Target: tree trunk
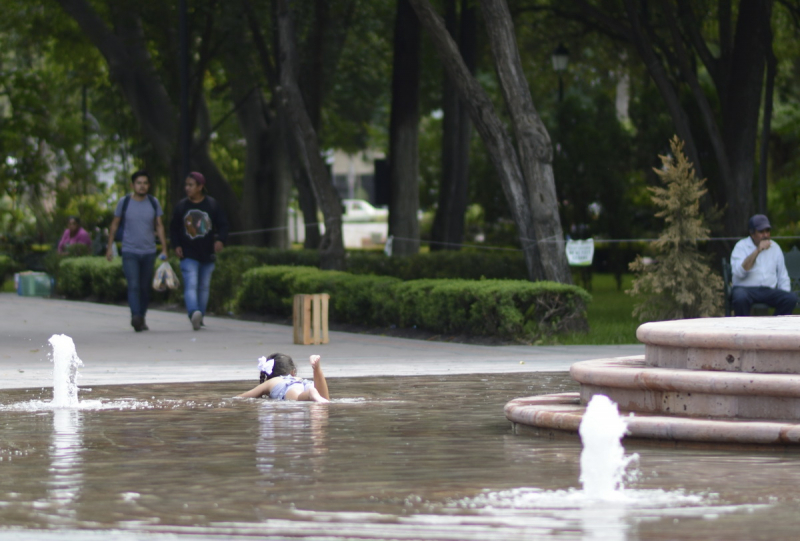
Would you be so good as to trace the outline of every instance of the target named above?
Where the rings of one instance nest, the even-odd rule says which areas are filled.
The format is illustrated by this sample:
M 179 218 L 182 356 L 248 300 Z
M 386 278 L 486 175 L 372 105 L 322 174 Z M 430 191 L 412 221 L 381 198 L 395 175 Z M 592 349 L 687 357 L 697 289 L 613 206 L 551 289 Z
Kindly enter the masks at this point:
M 397 0 L 397 9 L 395 23 L 389 153 L 390 179 L 391 192 L 389 222 L 389 235 L 393 236 L 392 254 L 402 256 L 418 254 L 419 250 L 418 130 L 419 118 L 419 61 L 420 31 L 419 22 L 407 0 Z
M 278 21 L 281 95 L 286 109 L 288 124 L 302 168 L 311 179 L 313 191 L 324 215 L 325 223 L 325 231 L 320 247 L 321 265 L 323 269 L 343 270 L 345 266 L 345 256 L 342 233 L 342 207 L 325 163 L 322 158 L 316 134 L 306 111 L 300 91 L 297 85 L 297 69 L 298 65 L 296 45 L 288 0 L 278 0 Z
M 426 0 L 410 0 L 422 23 L 428 32 L 450 76 L 456 81 L 459 94 L 469 109 L 471 117 L 486 146 L 502 184 L 522 245 L 530 279 L 573 283 L 566 259 L 555 197 L 554 182 L 551 163 L 552 151 L 547 133 L 534 109 L 528 92 L 527 99 L 523 94 L 527 88 L 519 60 L 507 6 L 491 0 L 481 5 L 496 59 L 507 64 L 497 66 L 507 105 L 514 119 L 514 126 L 520 148 L 518 153 L 509 134 L 496 113 L 489 97 L 466 68 L 454 42 L 447 32 L 442 21 Z
M 304 249 L 318 249 L 321 242 L 320 230 L 317 221 L 317 207 L 310 181 L 304 171 L 298 156 L 299 150 L 294 147 L 291 132 L 287 124 L 286 104 L 280 99 L 273 99 L 273 105 L 279 125 L 273 124 L 273 136 L 280 133 L 282 142 L 273 144 L 274 171 L 278 184 L 274 186 L 277 191 L 291 189 L 282 184 L 281 176 L 288 173 L 293 180 L 298 191 L 298 201 L 304 220 Z M 250 0 L 242 0 L 242 5 L 246 14 L 254 45 L 259 56 L 262 69 L 274 96 L 279 96 L 279 68 L 273 60 L 268 44 L 260 28 L 255 10 Z M 272 24 L 277 29 L 278 11 L 277 3 L 272 2 Z M 273 50 L 280 50 L 279 39 L 275 36 Z M 288 239 L 282 239 L 278 242 L 288 242 Z M 288 217 L 288 207 L 285 211 Z M 284 196 L 278 196 L 279 200 Z
M 546 279 L 564 283 L 572 283 L 572 274 L 569 269 L 564 243 L 564 234 L 561 229 L 561 220 L 558 214 L 558 200 L 553 172 L 553 146 L 550 142 L 550 137 L 534 106 L 519 56 L 511 15 L 505 0 L 482 0 L 481 9 L 491 44 L 495 67 L 510 115 L 528 194 L 531 216 L 536 237 L 522 246 L 540 254 Z
M 270 134 L 270 173 L 271 181 L 268 186 L 267 200 L 277 203 L 271 206 L 272 212 L 267 218 L 266 227 L 270 229 L 267 233 L 267 246 L 284 249 L 289 248 L 289 236 L 286 228 L 289 221 L 289 203 L 293 178 L 287 138 L 290 136 L 285 117 L 285 111 L 279 108 L 276 117 L 272 123 Z
M 753 186 L 755 167 L 755 158 L 758 123 L 767 53 L 764 20 L 769 20 L 768 2 L 761 0 L 743 0 L 740 3 L 733 48 L 730 74 L 725 87 L 717 90 L 726 96 L 722 113 L 722 130 L 732 175 L 731 183 L 726 186 L 727 210 L 725 217 L 725 229 L 730 235 L 745 234 L 748 217 L 754 213 Z
M 469 116 L 469 112 L 456 92 L 455 84 L 445 72 L 443 86 L 442 175 L 440 186 L 437 210 L 433 224 L 431 250 L 459 250 L 464 240 L 465 217 L 468 201 L 468 179 L 469 155 L 472 126 Z M 452 37 L 458 41 L 460 53 L 470 73 L 474 73 L 475 66 L 476 32 L 475 11 L 468 0 L 462 0 L 461 5 L 460 28 L 456 31 L 458 18 L 456 11 L 456 0 L 447 0 L 445 23 Z
M 270 234 L 262 230 L 273 227 L 274 216 L 285 210 L 289 200 L 280 200 L 269 196 L 275 180 L 270 158 L 272 142 L 277 139 L 270 137 L 270 126 L 268 122 L 268 111 L 260 89 L 252 83 L 251 70 L 246 58 L 239 53 L 247 47 L 247 43 L 242 34 L 231 35 L 232 44 L 223 57 L 226 75 L 230 84 L 232 99 L 240 129 L 246 141 L 245 170 L 243 180 L 241 211 L 243 230 L 251 232 L 238 237 L 239 242 L 247 245 L 262 246 L 269 245 Z
M 774 92 L 774 86 L 777 69 L 777 61 L 772 44 L 773 38 L 771 26 L 771 16 L 764 21 L 766 39 L 765 43 L 767 68 L 764 98 L 764 106 L 762 118 L 761 145 L 759 163 L 759 182 L 758 213 L 767 214 L 767 187 L 769 144 L 771 133 L 771 120 L 773 112 Z

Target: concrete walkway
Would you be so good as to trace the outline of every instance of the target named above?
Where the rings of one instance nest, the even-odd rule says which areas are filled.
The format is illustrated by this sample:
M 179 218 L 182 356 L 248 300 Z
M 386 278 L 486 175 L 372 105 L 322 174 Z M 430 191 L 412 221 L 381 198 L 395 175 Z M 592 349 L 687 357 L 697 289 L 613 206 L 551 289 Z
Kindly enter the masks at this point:
M 0 388 L 52 387 L 49 336 L 63 333 L 73 338 L 78 354 L 84 364 L 79 373 L 79 385 L 236 380 L 257 381 L 256 358 L 278 351 L 291 355 L 297 363 L 300 377 L 311 377 L 306 358 L 311 354 L 321 354 L 327 377 L 398 376 L 454 374 L 518 373 L 542 371 L 567 371 L 572 363 L 583 360 L 644 354 L 644 345 L 602 346 L 481 346 L 338 332 L 330 332 L 330 344 L 318 346 L 293 345 L 291 327 L 207 316 L 205 329 L 195 332 L 186 316 L 180 313 L 151 310 L 146 318 L 151 331 L 134 333 L 131 325 L 128 307 L 42 298 L 20 297 L 12 293 L 2 293 L 0 297 Z

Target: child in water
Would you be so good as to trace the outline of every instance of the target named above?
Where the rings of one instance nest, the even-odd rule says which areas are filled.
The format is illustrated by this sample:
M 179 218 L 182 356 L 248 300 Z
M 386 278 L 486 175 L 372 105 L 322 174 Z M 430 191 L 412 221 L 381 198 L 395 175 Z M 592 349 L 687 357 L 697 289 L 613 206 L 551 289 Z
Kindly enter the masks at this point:
M 297 370 L 291 357 L 281 353 L 275 353 L 267 357 L 259 357 L 260 385 L 238 396 L 245 398 L 255 398 L 267 395 L 271 398 L 282 400 L 311 401 L 325 403 L 329 402 L 330 398 L 326 381 L 321 368 L 319 355 L 310 355 L 310 362 L 313 372 L 313 382 L 296 377 Z

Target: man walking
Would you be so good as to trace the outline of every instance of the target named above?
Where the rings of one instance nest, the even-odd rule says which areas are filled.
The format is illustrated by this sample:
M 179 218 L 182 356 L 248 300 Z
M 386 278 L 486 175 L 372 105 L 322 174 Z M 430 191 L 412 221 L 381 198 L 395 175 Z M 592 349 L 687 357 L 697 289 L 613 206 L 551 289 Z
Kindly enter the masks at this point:
M 123 269 L 128 285 L 128 301 L 131 312 L 131 324 L 137 333 L 148 329 L 145 318 L 149 303 L 151 283 L 153 278 L 156 255 L 155 231 L 162 245 L 161 258 L 167 259 L 167 243 L 162 219 L 163 211 L 157 199 L 148 193 L 150 186 L 148 172 L 140 170 L 135 172 L 131 177 L 133 192 L 120 200 L 116 208 L 114 217 L 110 227 L 106 256 L 110 262 L 113 258 L 113 245 L 118 230 L 122 229 L 121 239 L 122 243 L 121 250 Z
M 797 295 L 790 290 L 790 279 L 785 264 L 784 255 L 777 243 L 770 240 L 771 226 L 766 215 L 758 214 L 751 217 L 748 223 L 750 236 L 737 241 L 731 256 L 732 282 L 732 304 L 736 316 L 749 316 L 753 303 L 763 303 L 774 308 L 774 315 L 791 315 L 797 303 Z
M 205 176 L 198 172 L 190 172 L 185 181 L 185 191 L 187 196 L 176 205 L 170 225 L 171 242 L 179 259 L 184 285 L 184 298 L 188 315 L 194 331 L 200 330 L 209 300 L 211 276 L 215 267 L 216 254 L 223 250 L 228 234 L 228 224 L 226 215 L 215 199 L 207 194 Z

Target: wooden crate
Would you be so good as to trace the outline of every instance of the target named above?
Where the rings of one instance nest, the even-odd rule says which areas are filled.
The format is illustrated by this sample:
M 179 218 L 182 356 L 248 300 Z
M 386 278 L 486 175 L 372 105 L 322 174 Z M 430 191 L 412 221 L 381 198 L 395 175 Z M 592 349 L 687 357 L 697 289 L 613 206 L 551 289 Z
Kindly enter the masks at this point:
M 294 296 L 293 303 L 293 325 L 294 343 L 304 345 L 317 344 L 325 344 L 329 343 L 328 319 L 329 294 L 299 294 Z

